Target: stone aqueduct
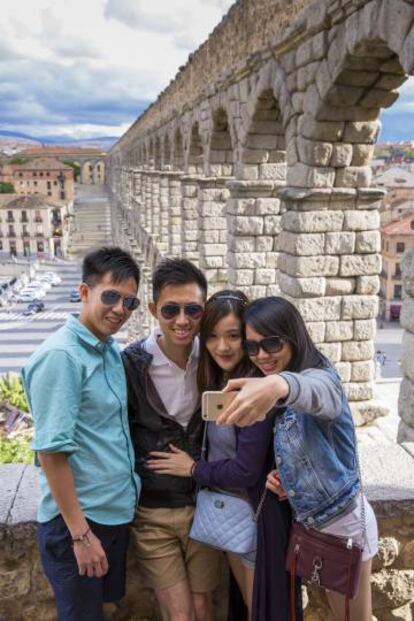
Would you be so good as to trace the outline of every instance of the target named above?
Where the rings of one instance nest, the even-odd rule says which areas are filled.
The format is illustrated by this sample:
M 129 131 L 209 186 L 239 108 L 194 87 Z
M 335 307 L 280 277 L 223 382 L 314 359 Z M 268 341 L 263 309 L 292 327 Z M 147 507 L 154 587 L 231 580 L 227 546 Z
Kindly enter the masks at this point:
M 370 162 L 379 130 L 380 109 L 392 105 L 398 95 L 396 90 L 414 70 L 414 0 L 293 0 L 288 3 L 277 0 L 239 0 L 158 98 L 113 147 L 107 158 L 107 182 L 112 194 L 113 224 L 117 241 L 131 249 L 144 268 L 145 280 L 142 297 L 149 296 L 148 273 L 161 256 L 184 256 L 198 263 L 207 274 L 211 292 L 227 285 L 243 290 L 254 297 L 279 293 L 296 303 L 319 347 L 336 363 L 358 421 L 373 416 L 374 338 L 381 264 L 378 208 L 384 193 L 371 187 Z M 136 332 L 147 329 L 149 320 L 143 309 L 134 326 Z

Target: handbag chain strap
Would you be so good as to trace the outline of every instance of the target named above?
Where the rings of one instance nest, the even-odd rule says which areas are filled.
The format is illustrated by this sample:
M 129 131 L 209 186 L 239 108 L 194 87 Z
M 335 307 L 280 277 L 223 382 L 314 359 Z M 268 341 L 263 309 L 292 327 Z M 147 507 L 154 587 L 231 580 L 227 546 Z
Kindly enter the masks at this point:
M 254 521 L 257 522 L 263 507 L 263 505 L 265 501 L 267 493 L 267 488 L 265 487 L 262 493 L 256 510 L 254 514 Z
M 366 511 L 364 493 L 360 463 L 357 436 L 356 429 L 354 425 L 354 430 L 355 452 L 356 458 L 357 470 L 360 486 L 361 513 L 361 517 L 362 535 L 361 546 L 363 550 L 367 537 Z

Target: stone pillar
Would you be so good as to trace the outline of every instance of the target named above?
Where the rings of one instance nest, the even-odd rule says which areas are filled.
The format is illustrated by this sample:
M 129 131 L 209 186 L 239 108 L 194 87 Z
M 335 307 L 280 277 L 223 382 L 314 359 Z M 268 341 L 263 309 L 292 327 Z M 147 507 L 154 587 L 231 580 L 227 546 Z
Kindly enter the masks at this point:
M 401 364 L 403 373 L 403 377 L 400 388 L 398 407 L 401 420 L 399 425 L 398 436 L 398 442 L 414 442 L 414 248 L 405 253 L 401 262 L 403 290 L 404 290 L 400 321 L 401 325 L 405 330 L 402 341 L 402 345 Z
M 383 195 L 382 190 L 370 189 L 334 188 L 303 189 L 290 187 L 280 192 L 287 209 L 282 216 L 282 230 L 279 247 L 279 282 L 282 294 L 296 305 L 307 324 L 313 339 L 322 352 L 336 365 L 344 384 L 344 389 L 351 404 L 357 425 L 367 422 L 385 411 L 374 407 L 372 402 L 375 367 L 373 359 L 374 349 L 375 320 L 378 310 L 379 273 L 381 269 L 379 219 L 378 209 Z
M 159 241 L 160 235 L 161 221 L 160 198 L 160 171 L 152 171 L 148 173 L 150 178 L 151 197 L 150 201 L 151 223 L 151 234 L 153 239 L 155 243 Z
M 227 256 L 229 285 L 245 292 L 249 297 L 254 298 L 278 294 L 279 290 L 277 282 L 277 260 L 278 256 L 277 247 L 281 221 L 281 200 L 275 196 L 276 186 L 274 181 L 245 181 L 233 180 L 226 185 L 231 193 L 226 205 L 228 238 L 228 249 Z
M 172 171 L 168 173 L 169 179 L 169 200 L 170 222 L 170 238 L 169 254 L 174 257 L 182 257 L 182 252 L 181 236 L 182 220 L 181 210 L 182 202 L 181 185 L 182 173 Z
M 200 257 L 199 267 L 203 270 L 209 284 L 209 295 L 227 286 L 227 269 L 226 265 L 227 241 L 226 202 L 229 196 L 229 191 L 226 186 L 228 178 L 220 178 L 211 177 L 199 179 L 198 210 L 198 226 L 200 237 L 199 249 Z
M 163 170 L 160 174 L 160 236 L 158 244 L 159 250 L 161 254 L 167 254 L 169 250 L 170 244 L 169 237 L 170 239 L 170 207 L 169 203 L 170 199 L 169 194 L 169 172 Z
M 143 195 L 145 218 L 145 230 L 148 235 L 152 235 L 152 226 L 153 222 L 152 217 L 152 192 L 151 171 L 145 171 L 143 178 Z
M 181 211 L 182 215 L 181 226 L 181 234 L 182 256 L 191 261 L 198 266 L 199 264 L 199 239 L 198 216 L 198 208 L 199 176 L 193 176 L 187 175 L 182 177 L 181 183 L 182 205 Z

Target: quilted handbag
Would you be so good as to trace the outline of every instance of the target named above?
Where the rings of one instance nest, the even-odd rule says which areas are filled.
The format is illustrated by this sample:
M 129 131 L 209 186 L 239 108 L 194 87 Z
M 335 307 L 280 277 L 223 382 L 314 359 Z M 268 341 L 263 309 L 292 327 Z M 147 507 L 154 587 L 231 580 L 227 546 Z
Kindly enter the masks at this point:
M 249 502 L 242 498 L 202 488 L 197 495 L 196 507 L 192 526 L 189 534 L 190 538 L 207 545 L 224 551 L 242 554 L 254 551 L 256 547 L 257 530 L 256 525 L 256 516 Z

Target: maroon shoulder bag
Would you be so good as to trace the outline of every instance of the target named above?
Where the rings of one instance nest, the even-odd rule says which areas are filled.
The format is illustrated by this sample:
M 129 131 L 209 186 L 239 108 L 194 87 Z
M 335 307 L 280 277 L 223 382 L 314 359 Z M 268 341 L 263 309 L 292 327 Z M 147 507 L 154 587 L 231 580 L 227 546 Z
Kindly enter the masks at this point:
M 306 581 L 309 585 L 315 584 L 329 590 L 345 595 L 345 614 L 344 621 L 350 621 L 350 609 L 349 602 L 358 592 L 362 560 L 362 548 L 353 542 L 352 538 L 341 537 L 323 532 L 313 528 L 308 528 L 295 521 L 291 527 L 286 562 L 286 568 L 291 577 L 291 621 L 296 621 L 295 604 L 295 577 L 298 576 Z M 356 456 L 360 485 L 362 545 L 366 537 L 366 523 L 365 508 L 358 454 Z

